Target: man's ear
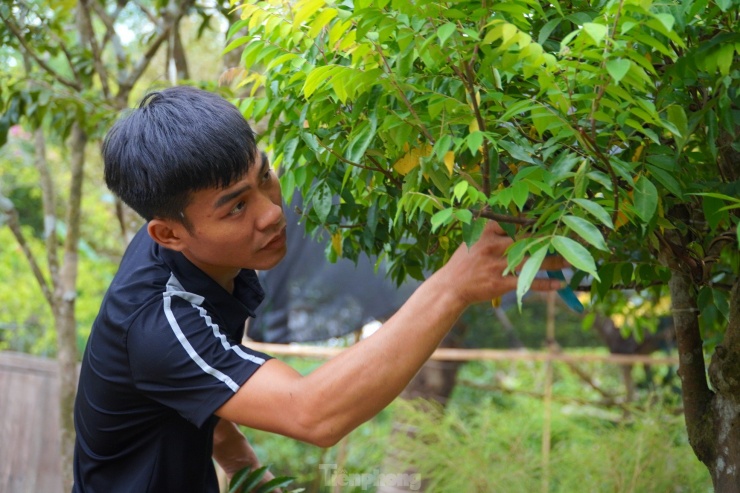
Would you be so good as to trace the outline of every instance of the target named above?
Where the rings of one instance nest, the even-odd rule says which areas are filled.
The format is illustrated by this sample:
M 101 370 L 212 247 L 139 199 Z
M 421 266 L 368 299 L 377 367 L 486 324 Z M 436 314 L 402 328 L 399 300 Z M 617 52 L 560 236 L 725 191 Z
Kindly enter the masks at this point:
M 182 224 L 172 220 L 156 218 L 149 221 L 147 227 L 148 233 L 153 240 L 163 247 L 176 251 L 180 251 L 186 247 L 183 238 L 186 233 L 185 228 Z

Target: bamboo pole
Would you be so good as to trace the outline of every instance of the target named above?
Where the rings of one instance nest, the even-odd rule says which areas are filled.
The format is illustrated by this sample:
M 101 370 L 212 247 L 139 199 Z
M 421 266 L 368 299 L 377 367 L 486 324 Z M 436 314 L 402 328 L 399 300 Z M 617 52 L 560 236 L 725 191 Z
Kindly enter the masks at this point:
M 577 362 L 599 362 L 623 365 L 643 364 L 662 365 L 678 365 L 678 356 L 657 357 L 648 355 L 616 354 L 583 354 L 543 351 L 515 350 L 480 349 L 439 348 L 432 355 L 430 359 L 444 361 L 544 361 Z M 260 343 L 246 340 L 245 345 L 252 349 L 276 356 L 292 356 L 322 359 L 330 359 L 347 348 L 339 347 L 293 344 Z
M 553 377 L 553 361 L 550 359 L 545 362 L 545 371 L 544 394 L 543 402 L 544 406 L 542 446 L 542 464 L 543 468 L 542 483 L 542 493 L 548 493 L 550 484 L 550 462 L 551 436 L 552 397 Z M 546 342 L 548 354 L 556 354 L 557 348 L 555 337 L 555 318 L 556 312 L 554 292 L 547 292 Z

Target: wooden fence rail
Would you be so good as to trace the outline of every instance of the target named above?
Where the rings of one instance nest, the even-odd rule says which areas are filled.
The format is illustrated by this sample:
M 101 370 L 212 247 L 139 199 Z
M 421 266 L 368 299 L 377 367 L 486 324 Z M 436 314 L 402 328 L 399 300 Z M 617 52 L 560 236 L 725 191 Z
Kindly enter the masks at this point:
M 557 361 L 570 363 L 587 362 L 599 362 L 623 365 L 645 364 L 658 365 L 678 365 L 678 358 L 674 356 L 659 357 L 647 355 L 617 354 L 582 354 L 561 352 L 518 350 L 473 349 L 439 348 L 431 356 L 431 360 L 450 361 Z M 293 356 L 324 359 L 329 359 L 348 348 L 292 344 L 257 343 L 251 341 L 246 343 L 252 349 L 276 356 Z

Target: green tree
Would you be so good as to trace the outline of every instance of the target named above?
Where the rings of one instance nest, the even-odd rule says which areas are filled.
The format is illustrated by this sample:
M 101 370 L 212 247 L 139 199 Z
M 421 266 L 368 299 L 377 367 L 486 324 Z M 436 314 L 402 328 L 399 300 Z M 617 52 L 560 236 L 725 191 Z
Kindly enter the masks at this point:
M 487 219 L 499 220 L 517 240 L 507 253 L 511 270 L 518 270 L 520 303 L 545 255 L 558 253 L 577 270 L 570 284 L 589 290 L 594 305 L 606 308 L 615 291 L 670 295 L 678 342 L 686 426 L 693 451 L 709 470 L 717 491 L 740 491 L 740 360 L 740 232 L 740 169 L 738 88 L 740 44 L 738 0 L 633 0 L 553 2 L 511 1 L 300 0 L 296 2 L 247 0 L 240 5 L 241 20 L 232 25 L 229 50 L 240 49 L 246 69 L 240 83 L 252 89 L 239 103 L 244 115 L 267 126 L 264 138 L 284 172 L 281 181 L 285 198 L 298 188 L 304 196 L 304 219 L 309 230 L 327 229 L 333 239 L 331 255 L 355 258 L 362 250 L 387 261 L 396 280 L 439 267 L 461 241 L 474 243 Z M 720 343 L 706 345 L 712 363 L 706 368 L 704 346 L 716 334 Z

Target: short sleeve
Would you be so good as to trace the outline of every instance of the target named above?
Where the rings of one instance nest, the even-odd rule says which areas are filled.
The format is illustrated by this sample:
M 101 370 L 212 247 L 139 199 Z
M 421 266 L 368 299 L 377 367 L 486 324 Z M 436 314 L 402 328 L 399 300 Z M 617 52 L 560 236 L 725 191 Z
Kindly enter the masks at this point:
M 175 411 L 199 428 L 222 405 L 271 357 L 229 341 L 217 317 L 202 306 L 178 296 L 165 296 L 162 302 L 142 312 L 128 332 L 127 347 L 134 384 L 145 396 Z

